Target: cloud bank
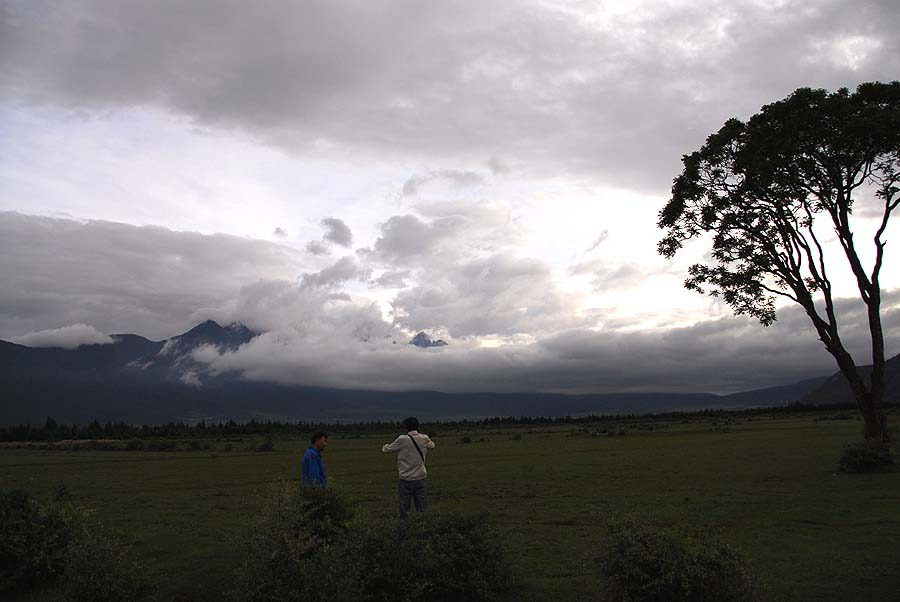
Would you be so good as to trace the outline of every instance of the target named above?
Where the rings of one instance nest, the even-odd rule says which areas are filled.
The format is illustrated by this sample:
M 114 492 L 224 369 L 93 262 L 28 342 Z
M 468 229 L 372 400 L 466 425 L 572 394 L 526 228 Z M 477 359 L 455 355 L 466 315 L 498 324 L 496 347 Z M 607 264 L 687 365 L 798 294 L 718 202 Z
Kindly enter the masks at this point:
M 113 338 L 102 333 L 92 326 L 79 323 L 55 329 L 42 330 L 11 338 L 11 342 L 30 347 L 54 347 L 68 349 L 75 349 L 84 345 L 94 345 L 111 344 L 115 342 Z
M 45 0 L 5 2 L 0 27 L 0 86 L 4 99 L 95 112 L 149 106 L 185 116 L 202 127 L 238 130 L 290 152 L 356 154 L 388 160 L 396 156 L 429 157 L 442 162 L 465 155 L 501 173 L 510 165 L 544 173 L 594 174 L 611 183 L 641 189 L 666 187 L 678 166 L 678 158 L 731 115 L 745 116 L 803 84 L 832 88 L 877 79 L 894 79 L 900 68 L 899 13 L 890 1 L 764 2 L 760 1 L 632 2 L 623 11 L 614 4 L 528 2 L 457 0 L 436 3 L 336 0 L 329 2 L 202 0 L 189 3 L 110 0 L 58 3 Z M 415 192 L 421 182 L 411 180 L 403 192 Z

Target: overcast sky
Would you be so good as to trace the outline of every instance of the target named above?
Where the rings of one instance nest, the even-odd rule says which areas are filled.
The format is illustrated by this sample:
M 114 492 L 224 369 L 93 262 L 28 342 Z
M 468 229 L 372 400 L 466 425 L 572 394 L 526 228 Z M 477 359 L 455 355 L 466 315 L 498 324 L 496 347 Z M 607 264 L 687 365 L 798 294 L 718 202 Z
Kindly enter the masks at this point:
M 110 344 L 106 334 L 130 332 L 161 340 L 206 319 L 239 320 L 266 335 L 234 354 L 204 354 L 211 370 L 235 370 L 255 379 L 389 389 L 601 391 L 733 391 L 779 384 L 835 371 L 833 362 L 796 308 L 784 308 L 771 329 L 737 317 L 716 301 L 681 288 L 688 267 L 707 250 L 694 244 L 671 262 L 656 255 L 656 221 L 684 153 L 694 150 L 729 117 L 745 118 L 803 85 L 831 89 L 900 78 L 900 10 L 893 1 L 489 2 L 464 1 L 192 2 L 1 0 L 0 51 L 0 338 L 32 345 Z M 847 300 L 843 315 L 848 343 L 863 364 L 867 338 L 859 306 Z M 900 225 L 889 229 L 883 288 L 900 291 Z M 900 295 L 889 291 L 884 302 L 888 353 L 900 352 Z M 421 350 L 404 344 L 420 329 L 450 342 L 449 347 Z M 851 298 L 854 280 L 837 271 L 837 292 Z M 856 221 L 861 233 L 874 226 L 862 210 Z

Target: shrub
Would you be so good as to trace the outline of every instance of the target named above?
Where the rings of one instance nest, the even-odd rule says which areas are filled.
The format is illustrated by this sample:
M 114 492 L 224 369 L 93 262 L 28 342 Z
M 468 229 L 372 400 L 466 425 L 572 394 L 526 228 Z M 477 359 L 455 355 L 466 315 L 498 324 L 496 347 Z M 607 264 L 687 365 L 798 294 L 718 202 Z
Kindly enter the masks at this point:
M 11 491 L 0 491 L 0 592 L 30 589 L 54 582 L 62 573 L 65 565 L 67 548 L 74 536 L 71 522 L 59 506 L 43 506 L 27 492 L 15 490 Z
M 147 451 L 173 451 L 177 449 L 175 442 L 170 440 L 155 440 L 149 442 L 146 446 Z
M 633 520 L 610 521 L 606 539 L 596 559 L 605 591 L 605 599 L 617 601 L 642 602 L 738 602 L 758 599 L 757 589 L 750 576 L 746 561 L 730 547 L 713 538 L 692 534 L 673 528 L 658 528 Z
M 332 491 L 309 487 L 299 487 L 285 483 L 266 500 L 260 520 L 246 546 L 247 558 L 240 570 L 230 597 L 236 601 L 257 602 L 276 600 L 291 602 L 359 599 L 358 571 L 353 570 L 352 561 L 343 554 L 345 546 L 358 544 L 358 538 L 347 537 L 348 523 L 354 513 L 349 505 Z
M 500 593 L 509 588 L 510 574 L 497 533 L 490 525 L 486 515 L 439 516 L 426 514 L 418 517 L 407 527 L 386 526 L 369 532 L 361 549 L 365 574 L 364 594 L 367 599 L 407 601 L 424 600 L 447 601 L 488 601 L 498 599 Z
M 152 591 L 151 580 L 145 567 L 132 556 L 130 548 L 123 544 L 118 540 L 94 528 L 85 527 L 68 548 L 63 581 L 63 587 L 68 602 L 116 602 L 126 600 L 140 600 L 147 597 Z
M 128 549 L 116 540 L 88 524 L 83 515 L 71 505 L 41 504 L 27 493 L 20 491 L 0 492 L 0 593 L 21 592 L 42 588 L 57 587 L 65 592 L 66 600 L 73 602 L 100 602 L 117 600 L 140 600 L 149 590 L 146 571 L 131 559 Z
M 129 441 L 126 445 L 126 450 L 133 451 L 143 451 L 145 446 L 144 442 L 139 439 L 135 439 Z
M 842 472 L 853 473 L 861 473 L 872 472 L 894 463 L 889 445 L 873 442 L 851 443 L 846 447 L 840 459 L 839 467 Z
M 473 439 L 469 436 L 464 436 L 460 439 L 460 443 L 465 444 L 471 444 Z
M 514 440 L 518 441 L 523 439 L 523 437 L 522 433 L 515 433 L 513 436 L 513 440 Z
M 247 545 L 247 557 L 230 596 L 233 600 L 256 602 L 276 600 L 287 602 L 349 601 L 478 600 L 493 600 L 509 581 L 508 572 L 497 537 L 484 516 L 464 517 L 435 517 L 427 514 L 418 517 L 405 529 L 392 522 L 371 527 L 352 522 L 352 510 L 341 497 L 328 490 L 285 485 L 268 499 L 261 519 Z
M 263 442 L 258 445 L 256 449 L 260 452 L 264 452 L 273 451 L 275 447 L 273 439 L 268 435 L 263 441 Z
M 233 449 L 233 447 L 232 443 L 226 443 L 223 448 L 223 451 L 226 452 L 231 452 Z

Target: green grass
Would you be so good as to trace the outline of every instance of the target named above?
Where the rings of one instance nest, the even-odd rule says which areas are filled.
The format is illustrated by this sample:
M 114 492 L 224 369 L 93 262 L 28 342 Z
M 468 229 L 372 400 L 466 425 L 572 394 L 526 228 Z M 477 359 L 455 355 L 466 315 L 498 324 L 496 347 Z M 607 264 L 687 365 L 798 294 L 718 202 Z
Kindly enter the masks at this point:
M 437 433 L 437 448 L 428 457 L 431 511 L 487 511 L 505 535 L 504 543 L 518 576 L 519 587 L 509 600 L 575 600 L 598 599 L 592 557 L 608 516 L 637 515 L 658 524 L 681 524 L 712 531 L 745 553 L 773 600 L 892 600 L 900 589 L 900 470 L 862 476 L 836 473 L 842 447 L 861 436 L 858 420 L 818 421 L 808 416 L 756 419 L 733 425 L 730 432 L 715 432 L 707 422 L 672 423 L 652 431 L 629 429 L 623 437 L 593 437 L 572 425 L 533 428 L 487 427 Z M 136 549 L 159 574 L 162 599 L 215 600 L 240 558 L 240 541 L 254 522 L 262 500 L 274 483 L 298 480 L 303 440 L 277 440 L 275 452 L 222 451 L 222 442 L 213 444 L 218 451 L 144 452 L 0 450 L 0 487 L 23 488 L 46 500 L 61 484 L 100 521 L 136 543 Z M 325 457 L 331 486 L 358 500 L 364 519 L 390 518 L 396 514 L 396 459 L 379 451 L 394 435 L 331 439 Z M 475 443 L 460 444 L 462 435 L 470 435 Z M 234 446 L 246 450 L 252 443 L 247 440 Z

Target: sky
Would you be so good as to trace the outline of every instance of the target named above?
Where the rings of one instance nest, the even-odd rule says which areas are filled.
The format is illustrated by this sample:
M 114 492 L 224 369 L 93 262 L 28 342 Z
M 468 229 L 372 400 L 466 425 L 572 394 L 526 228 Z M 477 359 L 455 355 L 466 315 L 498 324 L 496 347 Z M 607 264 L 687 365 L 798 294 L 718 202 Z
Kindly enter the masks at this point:
M 656 254 L 657 214 L 665 204 L 682 155 L 695 150 L 730 117 L 746 118 L 801 86 L 834 89 L 900 78 L 900 10 L 890 1 L 493 1 L 167 2 L 2 0 L 0 8 L 0 338 L 34 346 L 113 344 L 109 334 L 128 332 L 159 340 L 178 334 L 206 319 L 243 323 L 264 334 L 235 353 L 199 352 L 210 372 L 233 371 L 249 379 L 352 388 L 587 392 L 638 391 L 734 392 L 828 374 L 836 369 L 802 313 L 787 305 L 768 329 L 683 286 L 688 266 L 703 259 L 709 247 L 693 243 L 671 261 Z M 900 257 L 896 221 L 890 227 L 882 282 L 887 352 L 900 353 Z M 834 271 L 846 342 L 860 363 L 867 363 L 868 334 L 851 276 Z M 447 348 L 419 349 L 405 344 L 418 330 L 449 341 Z M 861 234 L 876 226 L 862 198 L 855 220 Z

